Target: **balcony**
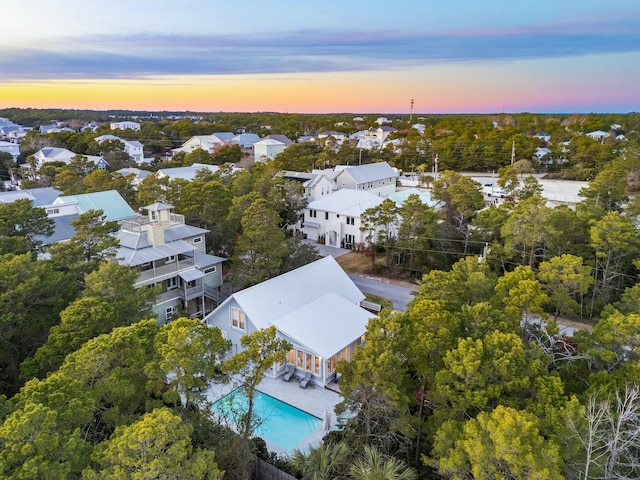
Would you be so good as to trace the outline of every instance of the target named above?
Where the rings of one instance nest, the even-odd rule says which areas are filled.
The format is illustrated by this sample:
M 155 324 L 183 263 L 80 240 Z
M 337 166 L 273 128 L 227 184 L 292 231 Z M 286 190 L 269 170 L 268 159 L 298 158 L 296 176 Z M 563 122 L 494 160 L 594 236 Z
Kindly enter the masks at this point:
M 150 269 L 140 272 L 135 285 L 137 288 L 144 284 L 149 283 L 153 280 L 154 282 L 158 282 L 175 275 L 180 271 L 194 267 L 195 263 L 193 258 L 188 258 L 174 262 L 158 267 L 154 266 Z
M 136 233 L 143 233 L 147 231 L 147 226 L 151 223 L 157 223 L 150 221 L 148 216 L 141 216 L 121 221 L 120 224 L 122 229 L 128 231 Z M 171 227 L 185 224 L 185 219 L 184 215 L 177 214 L 171 213 L 170 216 L 170 223 L 169 221 Z

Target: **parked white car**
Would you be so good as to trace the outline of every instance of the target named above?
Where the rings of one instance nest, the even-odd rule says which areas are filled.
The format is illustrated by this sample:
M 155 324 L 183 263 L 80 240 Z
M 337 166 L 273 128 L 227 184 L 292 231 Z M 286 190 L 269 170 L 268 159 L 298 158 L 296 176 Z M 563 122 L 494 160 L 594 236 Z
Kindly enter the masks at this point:
M 499 198 L 504 198 L 506 197 L 506 193 L 498 186 L 494 186 L 493 184 L 484 184 L 483 187 L 483 193 L 488 196 L 490 197 Z

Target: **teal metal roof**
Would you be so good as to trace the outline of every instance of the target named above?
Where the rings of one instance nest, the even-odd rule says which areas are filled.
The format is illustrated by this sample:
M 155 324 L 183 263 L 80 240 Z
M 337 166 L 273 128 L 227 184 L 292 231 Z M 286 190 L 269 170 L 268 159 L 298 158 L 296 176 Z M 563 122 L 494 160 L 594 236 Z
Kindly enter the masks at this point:
M 103 210 L 106 221 L 116 221 L 136 216 L 137 214 L 127 203 L 117 191 L 113 190 L 108 191 L 64 196 L 59 197 L 57 203 L 77 203 L 79 209 L 83 214 L 90 210 Z

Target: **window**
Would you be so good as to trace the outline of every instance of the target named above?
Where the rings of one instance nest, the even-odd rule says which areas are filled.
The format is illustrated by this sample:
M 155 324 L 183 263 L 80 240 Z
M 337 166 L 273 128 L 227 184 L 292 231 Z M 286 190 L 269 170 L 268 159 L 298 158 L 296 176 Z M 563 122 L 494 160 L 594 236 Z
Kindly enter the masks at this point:
M 310 210 L 309 213 L 309 217 L 312 218 L 316 218 L 317 216 L 317 211 L 315 210 Z
M 310 354 L 306 354 L 306 371 L 312 372 L 312 355 Z
M 59 213 L 59 209 L 57 208 L 53 208 L 51 209 L 47 209 L 46 212 L 48 214 L 55 214 Z
M 175 262 L 176 258 L 176 256 L 174 255 L 172 255 L 168 257 L 167 256 L 165 261 L 166 263 Z
M 304 353 L 301 351 L 297 351 L 297 368 L 302 369 L 304 369 Z
M 235 308 L 231 308 L 231 323 L 232 327 L 240 330 L 245 331 L 245 316 L 244 312 L 240 310 Z
M 346 223 L 349 225 L 355 225 L 355 217 L 346 217 Z
M 197 244 L 202 242 L 202 237 L 195 237 L 192 242 L 194 243 L 192 244 Z
M 325 220 L 328 220 L 329 218 L 329 212 L 325 212 Z
M 206 274 L 216 272 L 216 266 L 212 266 L 214 267 L 209 267 L 202 272 Z
M 314 367 L 314 374 L 316 375 L 320 375 L 320 357 L 315 356 L 314 358 L 315 362 Z
M 170 320 L 173 317 L 174 313 L 174 307 L 172 306 L 165 308 L 165 318 L 166 320 Z
M 171 278 L 170 278 L 165 281 L 167 290 L 171 290 L 177 288 L 177 277 L 173 277 Z

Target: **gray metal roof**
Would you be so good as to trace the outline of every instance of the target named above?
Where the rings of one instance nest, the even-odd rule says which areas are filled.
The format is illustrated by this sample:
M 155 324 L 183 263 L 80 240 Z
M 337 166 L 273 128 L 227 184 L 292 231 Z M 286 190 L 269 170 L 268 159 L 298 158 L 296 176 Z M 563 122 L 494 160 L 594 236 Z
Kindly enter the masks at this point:
M 131 266 L 135 266 L 165 258 L 194 251 L 194 247 L 187 242 L 180 240 L 154 247 L 150 246 L 138 249 L 134 249 L 123 247 L 119 248 L 116 256 L 121 262 Z
M 178 272 L 178 276 L 184 280 L 186 282 L 194 281 L 198 279 L 202 278 L 206 275 L 198 269 L 196 268 L 190 268 L 192 269 L 185 270 Z
M 37 188 L 20 190 L 4 192 L 0 192 L 0 202 L 5 203 L 9 203 L 20 198 L 28 198 L 32 201 L 32 205 L 36 207 L 42 207 L 50 205 L 55 201 L 62 192 L 52 187 L 45 187 L 41 188 Z
M 157 202 L 143 207 L 141 208 L 152 211 L 169 210 L 174 208 L 174 206 L 169 204 L 160 202 Z
M 226 259 L 222 257 L 212 255 L 203 253 L 196 251 L 195 254 L 195 266 L 200 269 L 208 267 L 219 264 L 226 261 Z
M 356 306 L 365 297 L 362 293 L 337 263 L 333 257 L 328 256 L 304 266 L 241 291 L 235 293 L 218 307 L 220 309 L 233 298 L 258 330 L 274 324 L 277 320 L 331 292 L 335 292 Z
M 385 200 L 381 197 L 361 190 L 344 189 L 338 190 L 331 194 L 311 202 L 307 206 L 308 209 L 324 211 L 357 217 L 361 215 L 366 209 L 376 207 Z
M 273 323 L 278 330 L 323 358 L 329 358 L 362 336 L 365 332 L 369 319 L 377 316 L 356 305 L 334 292 L 331 292 L 278 319 Z
M 115 234 L 119 240 L 122 247 L 133 249 L 138 249 L 150 247 L 151 245 L 146 231 L 137 232 L 121 229 Z M 201 234 L 206 234 L 208 230 L 193 226 L 187 225 L 179 225 L 164 229 L 164 235 L 165 243 L 169 243 L 178 241 Z
M 361 184 L 376 181 L 383 179 L 397 177 L 397 174 L 389 164 L 385 162 L 380 162 L 371 164 L 349 167 L 345 169 L 341 172 L 341 175 L 347 175 L 351 177 L 356 184 Z
M 76 233 L 74 228 L 71 224 L 71 222 L 77 219 L 79 215 L 77 214 L 73 214 L 69 215 L 53 217 L 51 219 L 54 225 L 54 231 L 52 235 L 48 237 L 38 236 L 34 238 L 46 245 L 69 240 L 74 237 Z

